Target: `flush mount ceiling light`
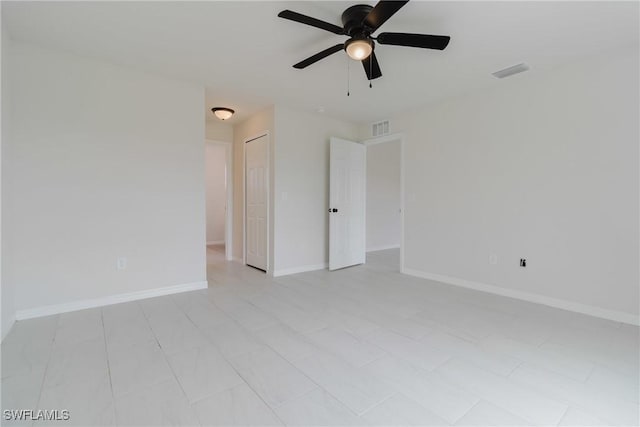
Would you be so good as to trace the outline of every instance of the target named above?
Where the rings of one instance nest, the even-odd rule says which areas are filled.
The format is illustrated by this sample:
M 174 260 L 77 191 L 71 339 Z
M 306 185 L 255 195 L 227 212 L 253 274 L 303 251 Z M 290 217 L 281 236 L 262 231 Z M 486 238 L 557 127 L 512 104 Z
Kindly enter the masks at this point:
M 235 111 L 233 109 L 222 107 L 216 107 L 211 109 L 211 110 L 216 117 L 223 121 L 228 119 L 233 115 Z
M 373 44 L 372 40 L 362 37 L 355 37 L 348 40 L 345 44 L 345 49 L 349 57 L 354 60 L 360 61 L 365 59 L 370 56 L 373 50 Z

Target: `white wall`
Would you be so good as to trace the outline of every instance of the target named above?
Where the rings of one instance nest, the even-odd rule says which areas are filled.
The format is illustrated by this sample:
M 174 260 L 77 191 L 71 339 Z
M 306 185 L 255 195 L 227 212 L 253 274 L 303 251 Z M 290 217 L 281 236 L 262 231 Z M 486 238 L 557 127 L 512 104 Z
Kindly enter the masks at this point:
M 234 186 L 233 257 L 242 260 L 243 248 L 244 195 L 243 191 L 244 147 L 246 140 L 269 132 L 270 194 L 270 246 L 269 273 L 278 275 L 311 268 L 320 268 L 328 262 L 328 218 L 326 214 L 328 203 L 329 136 L 336 136 L 356 140 L 359 129 L 357 125 L 320 115 L 301 112 L 278 106 L 271 106 L 234 126 L 233 134 L 234 138 Z
M 4 151 L 10 136 L 10 105 L 11 105 L 9 73 L 9 57 L 10 43 L 5 24 L 1 24 L 1 85 L 0 93 L 1 105 L 1 122 L 0 126 L 2 130 L 0 148 L 0 181 L 1 193 L 4 194 L 7 182 L 4 178 L 5 170 L 3 166 L 5 160 L 4 155 Z M 5 261 L 0 261 L 0 282 L 1 288 L 0 295 L 1 301 L 0 308 L 2 312 L 1 319 L 2 325 L 1 332 L 2 340 L 6 336 L 14 322 L 15 318 L 15 292 L 13 284 L 5 279 L 6 269 L 1 266 Z M 4 219 L 2 213 L 7 206 L 0 200 L 0 240 L 2 243 L 0 246 L 0 260 L 4 260 L 2 256 L 5 252 L 4 248 L 5 244 Z M 3 18 L 0 15 L 0 24 Z M 2 7 L 0 4 L 0 12 Z
M 203 88 L 92 60 L 15 43 L 10 60 L 13 96 L 12 137 L 3 155 L 3 197 L 6 247 L 3 256 L 4 278 L 16 287 L 16 309 L 23 310 L 188 283 L 201 283 L 206 280 L 205 239 L 205 202 Z M 121 256 L 128 259 L 127 270 L 116 271 L 116 259 Z
M 507 291 L 542 296 L 545 301 L 561 300 L 576 309 L 599 307 L 606 314 L 629 320 L 638 315 L 639 287 L 639 129 L 638 46 L 540 74 L 534 70 L 496 82 L 493 89 L 452 100 L 431 108 L 393 118 L 394 132 L 404 132 L 406 136 L 404 160 L 406 169 L 405 267 L 417 274 L 439 275 L 492 285 Z M 488 259 L 491 253 L 498 255 L 498 265 L 490 265 Z M 525 269 L 518 266 L 520 258 L 527 258 L 528 265 Z
M 401 140 L 396 140 L 367 146 L 367 152 L 366 199 L 367 203 L 366 214 L 366 246 L 369 251 L 400 247 L 401 235 L 401 216 L 400 212 L 401 204 Z
M 269 273 L 273 271 L 273 232 L 274 228 L 273 219 L 273 155 L 275 131 L 274 120 L 274 107 L 270 106 L 234 126 L 233 133 L 234 142 L 233 147 L 233 202 L 234 206 L 233 213 L 233 257 L 242 261 L 244 250 L 243 244 L 244 210 L 244 157 L 245 141 L 250 138 L 254 138 L 263 135 L 266 131 L 269 135 L 270 165 L 269 178 L 270 204 L 269 208 L 270 234 L 269 239 L 270 245 L 269 250 L 270 256 L 268 268 Z
M 205 143 L 206 181 L 206 241 L 209 243 L 222 243 L 225 239 L 226 193 L 226 184 L 225 180 L 226 170 L 226 148 L 224 144 L 217 144 L 209 141 Z
M 327 212 L 329 196 L 329 137 L 334 136 L 357 141 L 358 125 L 321 115 L 306 113 L 276 106 L 275 117 L 275 128 L 277 133 L 275 143 L 275 275 L 302 269 L 324 266 L 328 261 L 328 216 Z
M 233 127 L 230 123 L 221 121 L 218 119 L 207 119 L 205 126 L 205 134 L 207 139 L 216 141 L 229 142 L 233 142 Z M 206 114 L 212 114 L 209 110 Z

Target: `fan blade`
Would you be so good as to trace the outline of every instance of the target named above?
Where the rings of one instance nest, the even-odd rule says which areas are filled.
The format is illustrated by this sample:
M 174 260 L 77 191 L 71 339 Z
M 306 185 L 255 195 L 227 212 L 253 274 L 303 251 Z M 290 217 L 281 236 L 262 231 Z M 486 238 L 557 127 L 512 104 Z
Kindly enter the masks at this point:
M 339 51 L 344 49 L 344 44 L 337 44 L 314 55 L 292 66 L 297 69 L 302 69 L 314 63 Z
M 372 34 L 376 30 L 408 2 L 408 0 L 400 1 L 381 0 L 376 5 L 368 14 L 364 19 L 364 24 L 371 29 Z
M 372 52 L 368 57 L 361 61 L 365 70 L 368 80 L 376 79 L 382 76 L 381 70 L 374 52 Z
M 376 39 L 379 44 L 393 45 L 444 50 L 447 46 L 450 40 L 449 36 L 402 33 L 380 33 Z
M 333 24 L 314 18 L 295 12 L 288 10 L 283 10 L 278 14 L 278 18 L 279 17 L 297 22 L 308 25 L 328 31 L 340 35 L 344 34 L 343 28 Z

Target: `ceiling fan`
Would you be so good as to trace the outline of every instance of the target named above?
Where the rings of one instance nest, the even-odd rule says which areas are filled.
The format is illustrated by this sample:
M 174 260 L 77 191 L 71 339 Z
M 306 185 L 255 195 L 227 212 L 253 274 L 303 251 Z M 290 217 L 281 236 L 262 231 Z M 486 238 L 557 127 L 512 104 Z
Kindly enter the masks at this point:
M 378 79 L 382 74 L 374 51 L 376 42 L 383 45 L 393 45 L 442 50 L 446 48 L 450 40 L 449 36 L 389 32 L 378 34 L 376 38 L 371 35 L 409 1 L 397 1 L 381 0 L 374 7 L 367 5 L 355 5 L 348 8 L 342 13 L 342 27 L 289 10 L 281 11 L 277 16 L 282 18 L 319 28 L 336 34 L 349 36 L 348 40 L 344 43 L 334 45 L 294 65 L 295 69 L 302 69 L 341 50 L 345 50 L 349 57 L 362 62 L 366 74 L 369 80 Z

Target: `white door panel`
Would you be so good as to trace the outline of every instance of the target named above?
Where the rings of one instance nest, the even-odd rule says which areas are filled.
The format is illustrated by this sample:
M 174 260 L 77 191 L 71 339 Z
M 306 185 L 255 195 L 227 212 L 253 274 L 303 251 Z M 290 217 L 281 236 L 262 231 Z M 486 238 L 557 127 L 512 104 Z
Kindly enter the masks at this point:
M 366 254 L 365 250 L 366 180 L 366 147 L 358 143 L 337 138 L 330 138 L 330 164 L 329 249 L 329 269 L 333 270 L 364 263 Z
M 267 142 L 267 135 L 249 141 L 245 144 L 246 164 L 246 251 L 246 264 L 267 271 L 267 214 L 268 210 L 267 166 L 268 159 Z

